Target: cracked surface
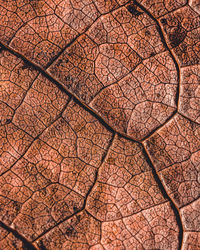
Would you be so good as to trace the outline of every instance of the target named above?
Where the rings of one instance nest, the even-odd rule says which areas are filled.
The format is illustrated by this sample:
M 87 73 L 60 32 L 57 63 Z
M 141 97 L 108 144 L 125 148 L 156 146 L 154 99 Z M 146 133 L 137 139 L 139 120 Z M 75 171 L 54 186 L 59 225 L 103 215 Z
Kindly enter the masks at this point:
M 22 241 L 21 241 L 17 238 L 11 233 L 9 233 L 6 229 L 0 228 L 0 234 L 1 236 L 0 241 L 1 247 L 2 249 L 6 249 L 10 250 L 14 248 L 16 249 L 20 249 L 21 247 L 21 250 L 23 246 L 24 246 Z
M 172 115 L 176 108 L 175 98 L 177 91 L 178 76 L 173 56 L 167 51 L 157 28 L 156 23 L 151 17 L 138 7 L 128 4 L 98 18 L 96 22 L 92 25 L 85 34 L 81 36 L 69 47 L 58 58 L 47 70 L 59 80 L 73 93 L 92 108 L 112 126 L 118 130 L 137 140 L 141 140 L 155 129 L 161 125 Z M 142 112 L 144 108 L 147 112 Z
M 115 138 L 106 158 L 99 171 L 97 181 L 87 200 L 86 209 L 95 217 L 102 221 L 116 220 L 140 212 L 140 211 L 164 202 L 165 200 L 155 180 L 150 167 L 147 162 L 143 154 L 141 146 L 137 144 L 121 138 Z
M 127 249 L 133 246 L 136 249 L 172 249 L 177 249 L 177 231 L 178 231 L 176 223 L 174 223 L 174 217 L 171 213 L 170 208 L 168 203 L 163 204 L 150 209 L 145 210 L 141 213 L 119 220 L 112 222 L 104 222 L 103 225 L 102 242 L 105 249 L 114 249 L 116 248 Z M 162 228 L 162 232 L 158 231 L 161 226 Z
M 200 249 L 200 128 L 199 53 L 200 5 L 198 0 L 172 0 L 140 0 L 136 1 L 120 0 L 64 0 L 46 1 L 42 0 L 8 1 L 0 0 L 0 192 L 0 249 L 84 249 L 99 250 L 144 249 L 195 250 Z
M 63 115 L 54 122 L 40 135 L 38 139 L 35 139 L 22 158 L 16 162 L 12 168 L 0 177 L 1 188 L 0 188 L 2 202 L 1 209 L 5 212 L 0 216 L 3 221 L 9 224 L 19 232 L 24 234 L 28 240 L 33 240 L 45 231 L 83 207 L 84 200 L 95 179 L 95 174 L 100 164 L 113 135 L 104 127 L 91 115 L 72 100 L 64 111 Z
M 198 13 L 189 6 L 185 6 L 166 15 L 161 18 L 160 21 L 162 24 L 165 35 L 170 47 L 177 57 L 181 66 L 187 66 L 197 64 L 199 63 L 199 27 L 200 17 Z
M 170 195 L 172 196 L 177 206 L 181 207 L 193 201 L 198 198 L 200 193 L 199 172 L 200 134 L 200 126 L 180 116 L 181 115 L 177 115 L 157 132 L 151 137 L 145 143 L 147 150 L 158 173 Z
M 182 77 L 182 84 L 180 87 L 180 112 L 192 120 L 198 123 L 200 123 L 200 95 L 199 85 L 200 77 L 200 69 L 199 65 L 193 65 L 195 66 L 187 67 L 183 68 L 181 73 Z

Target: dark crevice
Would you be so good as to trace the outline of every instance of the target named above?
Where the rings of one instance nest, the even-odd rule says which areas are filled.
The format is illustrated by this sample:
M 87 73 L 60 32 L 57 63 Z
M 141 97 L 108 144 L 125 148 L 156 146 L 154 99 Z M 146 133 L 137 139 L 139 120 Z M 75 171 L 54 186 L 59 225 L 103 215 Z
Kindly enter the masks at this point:
M 87 210 L 85 210 L 86 214 L 93 218 L 95 220 L 101 223 L 103 222 L 97 218 L 93 215 Z
M 93 111 L 90 107 L 86 107 L 85 104 L 84 105 L 81 101 L 74 97 L 74 99 L 73 97 L 75 103 L 76 103 L 81 107 L 84 109 L 94 117 L 105 127 L 111 132 L 113 132 L 111 133 L 118 132 L 116 131 L 110 126 L 108 124 L 103 118 Z
M 23 249 L 26 250 L 24 249 L 31 250 L 36 250 L 37 248 L 23 236 L 20 233 L 13 229 L 8 226 L 2 222 L 0 220 L 0 227 L 4 228 L 4 229 L 10 233 L 12 233 L 15 237 L 23 242 Z
M 22 59 L 27 67 L 32 67 L 36 69 L 37 70 L 48 79 L 54 83 L 61 91 L 65 92 L 68 96 L 73 97 L 76 102 L 83 107 L 84 107 L 85 110 L 89 112 L 95 117 L 108 129 L 113 132 L 114 131 L 118 133 L 126 138 L 136 141 L 125 133 L 121 132 L 118 131 L 111 127 L 96 111 L 91 108 L 86 104 L 84 104 L 80 98 L 76 96 L 72 92 L 68 90 L 64 84 L 57 80 L 43 68 L 36 64 L 30 61 L 24 56 L 17 52 L 13 49 L 6 45 L 5 45 L 1 42 L 0 41 L 0 46 L 5 50 L 7 50 L 18 57 Z M 169 48 L 166 42 L 160 26 L 159 23 L 153 15 L 141 5 L 134 0 L 132 4 L 129 3 L 129 8 L 130 10 L 130 7 L 132 12 L 137 11 L 138 7 L 149 15 L 155 22 L 162 41 L 164 45 L 169 52 L 175 64 L 178 74 L 178 85 L 175 99 L 178 107 L 179 94 L 180 76 L 180 72 L 178 64 L 175 58 Z M 146 137 L 148 137 L 152 134 L 158 129 L 164 125 L 161 125 L 151 132 L 152 133 Z M 75 41 L 81 34 L 74 38 L 72 42 L 65 47 L 67 47 Z M 169 118 L 168 117 L 167 122 L 172 118 L 174 114 Z M 145 137 L 144 139 L 140 141 L 142 141 L 146 139 Z
M 165 38 L 160 25 L 157 19 L 144 7 L 136 1 L 134 0 L 134 4 L 136 5 L 148 15 L 156 23 L 156 27 L 159 34 L 162 42 L 164 46 L 170 54 L 171 57 L 175 65 L 177 72 L 178 83 L 177 90 L 175 98 L 175 101 L 178 108 L 179 99 L 180 83 L 180 69 L 177 61 L 175 57 L 168 46 Z
M 84 209 L 85 209 L 88 196 L 89 196 L 93 188 L 97 181 L 98 177 L 99 170 L 105 159 L 108 154 L 110 148 L 114 140 L 115 135 L 114 133 L 110 141 L 105 154 L 103 155 L 100 167 L 96 170 L 95 175 L 95 177 L 93 183 L 89 189 L 84 200 L 84 207 L 83 205 Z
M 81 34 L 75 38 L 63 49 L 51 61 L 45 68 L 43 68 L 36 64 L 30 61 L 25 57 L 19 53 L 0 42 L 0 46 L 5 50 L 10 52 L 16 56 L 22 59 L 27 67 L 32 67 L 39 71 L 43 75 L 48 79 L 54 83 L 58 88 L 69 96 L 73 98 L 76 103 L 77 103 L 96 118 L 110 131 L 113 133 L 117 131 L 107 124 L 101 116 L 100 116 L 93 110 L 85 104 L 83 104 L 81 100 L 68 90 L 67 90 L 65 86 L 57 80 L 52 77 L 46 70 L 64 51 L 68 47 L 78 38 Z M 178 108 L 179 97 L 180 79 L 180 71 L 179 66 L 174 56 L 168 46 L 159 23 L 153 15 L 141 5 L 135 1 L 133 1 L 133 5 L 128 5 L 128 10 L 134 15 L 139 15 L 142 13 L 135 7 L 138 7 L 153 19 L 157 26 L 157 29 L 160 35 L 162 43 L 169 52 L 174 63 L 177 71 L 178 79 L 178 85 L 176 95 L 176 103 Z M 183 228 L 181 220 L 178 209 L 170 197 L 167 193 L 158 175 L 156 170 L 153 165 L 146 150 L 143 145 L 143 151 L 146 158 L 148 162 L 152 169 L 153 175 L 164 197 L 168 199 L 175 214 L 177 223 L 179 227 L 179 249 L 181 249 L 182 242 L 183 238 Z M 98 178 L 98 169 L 95 174 L 93 185 L 89 189 L 85 197 L 83 207 L 80 209 L 74 208 L 74 213 L 61 221 L 54 226 L 43 233 L 34 240 L 35 241 L 65 221 L 76 215 L 80 212 L 84 210 L 86 205 L 87 199 L 91 192 Z M 13 233 L 17 238 L 23 241 L 24 245 L 27 249 L 37 249 L 28 241 L 16 231 L 8 227 L 4 223 L 0 222 L 2 227 L 8 231 Z M 144 140 L 154 133 L 158 129 L 163 126 L 174 116 L 177 111 L 176 111 L 165 121 L 166 122 L 151 132 L 151 134 L 147 136 Z M 112 144 L 114 137 L 114 135 L 104 156 L 103 155 L 102 163 L 105 159 L 105 158 L 109 151 L 109 149 Z M 124 134 L 118 132 L 119 135 L 132 141 L 136 141 Z M 41 242 L 41 249 L 47 249 L 43 247 Z M 38 138 L 36 137 L 34 141 Z
M 177 110 L 175 110 L 170 117 L 167 118 L 166 121 L 151 131 L 148 135 L 144 137 L 141 141 L 142 142 L 146 140 L 150 137 L 157 131 L 161 128 L 165 126 L 177 113 Z
M 95 0 L 94 3 L 96 9 L 100 15 L 97 16 L 95 20 L 93 20 L 92 24 L 85 28 L 85 30 L 77 35 L 76 37 L 72 39 L 72 41 L 67 44 L 64 48 L 62 48 L 60 52 L 52 58 L 50 62 L 44 67 L 46 69 L 50 67 L 55 61 L 56 60 L 62 55 L 62 53 L 76 41 L 77 41 L 78 38 L 86 33 L 94 24 L 99 18 L 107 14 L 108 13 L 102 14 L 101 15 L 100 12 L 98 10 L 97 6 L 96 8 Z M 111 10 L 109 11 L 112 12 L 122 7 L 128 3 L 126 3 L 124 4 L 117 7 L 119 8 L 115 8 Z
M 6 170 L 2 173 L 1 172 L 0 177 L 4 175 L 6 173 L 10 171 L 13 167 L 15 165 L 22 159 L 34 143 L 36 140 L 40 139 L 40 137 L 44 131 L 54 123 L 60 118 L 62 117 L 62 114 L 68 105 L 71 99 L 70 97 L 69 99 L 66 103 L 58 116 L 47 126 L 45 126 L 45 128 L 35 137 L 34 137 L 13 123 L 18 129 L 24 132 L 28 135 L 33 139 L 30 143 L 26 149 L 16 161 Z
M 61 48 L 61 51 L 54 56 L 49 63 L 48 62 L 44 68 L 46 69 L 50 67 L 54 62 L 55 61 L 62 55 L 64 51 L 74 43 L 82 34 L 80 34 L 73 39 L 72 40 L 71 42 L 66 45 L 62 50 Z
M 141 142 L 145 139 L 139 141 L 139 140 L 134 139 L 130 136 L 125 133 L 119 131 L 110 126 L 103 117 L 102 117 L 94 110 L 86 104 L 82 102 L 82 100 L 66 88 L 66 86 L 58 80 L 56 79 L 43 68 L 36 64 L 30 61 L 24 56 L 17 52 L 13 49 L 5 45 L 1 42 L 0 41 L 0 46 L 2 46 L 3 50 L 9 51 L 9 52 L 13 54 L 17 57 L 22 59 L 23 60 L 26 67 L 31 67 L 35 69 L 41 73 L 42 75 L 52 82 L 63 92 L 71 98 L 73 98 L 75 102 L 85 109 L 88 112 L 97 119 L 98 119 L 100 123 L 113 133 L 114 132 L 115 132 L 124 137 L 135 142 Z M 167 121 L 171 119 L 174 114 L 169 118 L 168 117 Z M 161 124 L 161 126 L 155 129 L 154 132 L 159 128 L 163 126 Z M 165 121 L 164 125 L 166 123 Z M 147 138 L 149 136 L 148 134 Z
M 67 220 L 75 216 L 79 213 L 85 209 L 88 196 L 89 196 L 93 188 L 97 181 L 98 177 L 99 167 L 96 171 L 93 183 L 86 194 L 82 208 L 78 209 L 79 208 L 74 207 L 74 213 L 72 215 L 68 216 L 54 225 L 54 226 L 50 228 L 41 234 L 35 239 L 32 241 L 34 242 L 36 241 L 43 236 L 53 229 L 61 224 Z M 101 165 L 102 165 L 105 159 L 106 155 L 107 155 L 112 144 L 115 136 L 113 133 L 113 135 L 108 146 L 105 154 L 102 158 L 102 160 Z M 67 232 L 69 234 L 73 234 L 73 228 L 72 226 L 70 230 L 70 227 Z M 39 244 L 42 244 L 42 241 L 39 241 Z M 78 215 L 77 218 L 79 218 Z M 96 217 L 95 219 L 97 220 Z
M 68 96 L 72 97 L 73 95 L 66 90 L 64 86 L 55 79 L 47 72 L 46 72 L 45 68 L 42 67 L 35 63 L 30 61 L 24 56 L 13 49 L 6 45 L 1 42 L 0 43 L 0 47 L 1 45 L 2 49 L 8 51 L 17 57 L 23 60 L 24 64 L 24 67 L 29 68 L 33 68 L 43 75 L 44 76 L 49 80 L 57 85 L 57 86 L 61 91 L 65 92 Z
M 69 97 L 74 99 L 74 101 L 82 107 L 88 112 L 101 122 L 102 125 L 106 127 L 109 131 L 118 133 L 119 135 L 124 137 L 135 142 L 141 142 L 148 138 L 151 135 L 157 130 L 167 123 L 171 118 L 175 115 L 176 111 L 167 119 L 165 123 L 156 128 L 147 136 L 140 141 L 138 140 L 136 140 L 126 134 L 116 130 L 109 125 L 100 115 L 86 104 L 85 104 L 77 97 L 67 89 L 66 88 L 62 83 L 55 79 L 44 69 L 38 65 L 30 61 L 25 57 L 19 53 L 9 47 L 5 45 L 0 42 L 0 45 L 3 49 L 8 51 L 24 61 L 24 65 L 25 63 L 26 67 L 30 67 L 35 69 L 37 70 L 44 76 L 49 80 L 55 84 L 60 90 L 69 96 Z M 178 92 L 177 95 L 179 95 Z
M 186 119 L 191 122 L 194 123 L 199 126 L 200 124 L 197 122 L 193 120 L 189 117 L 188 117 L 182 113 L 178 111 L 178 114 Z
M 113 132 L 117 132 L 110 126 L 108 124 L 104 119 L 86 104 L 85 104 L 76 96 L 67 89 L 66 88 L 62 83 L 55 79 L 43 68 L 36 64 L 30 61 L 25 57 L 19 53 L 9 47 L 5 45 L 0 42 L 0 46 L 2 46 L 3 50 L 9 51 L 9 52 L 13 54 L 17 57 L 22 59 L 23 60 L 26 67 L 31 67 L 35 69 L 45 77 L 56 85 L 60 90 L 66 94 L 71 98 L 73 98 L 76 103 L 77 103 L 101 122 L 109 131 Z M 125 134 L 124 136 L 126 136 Z
M 88 191 L 84 200 L 84 204 L 83 206 L 85 209 L 86 205 L 87 199 L 93 188 L 97 181 L 98 175 L 98 170 L 96 170 L 95 175 L 95 177 L 93 183 L 90 187 Z
M 176 206 L 175 204 L 166 191 L 160 179 L 154 166 L 153 165 L 147 152 L 144 147 L 144 154 L 150 166 L 151 166 L 154 177 L 158 184 L 162 192 L 164 197 L 167 197 L 170 202 L 170 203 L 175 215 L 177 223 L 179 227 L 179 245 L 178 249 L 182 250 L 181 249 L 183 240 L 183 227 L 181 219 L 179 212 L 179 210 Z M 160 25 L 156 18 L 144 7 L 136 1 L 134 0 L 134 3 L 150 17 L 156 23 L 157 29 L 158 32 L 161 38 L 161 40 L 164 46 L 169 52 L 172 59 L 175 65 L 177 73 L 178 83 L 176 95 L 175 99 L 177 107 L 178 110 L 179 99 L 180 83 L 180 69 L 178 63 L 175 58 L 170 49 L 168 46 L 163 33 Z M 162 125 L 153 131 L 151 134 L 164 125 L 174 116 L 177 111 L 169 118 L 168 118 L 166 122 Z
M 155 180 L 156 181 L 163 196 L 165 198 L 170 201 L 170 205 L 174 213 L 178 227 L 179 227 L 179 236 L 178 234 L 179 244 L 178 249 L 181 250 L 183 238 L 183 227 L 181 219 L 179 212 L 179 210 L 176 206 L 172 199 L 171 199 L 169 195 L 166 191 L 163 185 L 155 168 L 153 165 L 152 161 L 151 161 L 149 156 L 144 146 L 143 147 L 143 153 L 146 158 L 147 161 L 152 170 L 153 175 Z

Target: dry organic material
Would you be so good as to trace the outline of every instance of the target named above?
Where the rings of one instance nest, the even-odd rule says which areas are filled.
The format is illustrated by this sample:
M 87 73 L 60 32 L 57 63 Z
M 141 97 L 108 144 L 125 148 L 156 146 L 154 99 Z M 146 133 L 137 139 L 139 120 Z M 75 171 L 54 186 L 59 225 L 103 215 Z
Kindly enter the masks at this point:
M 0 0 L 0 245 L 0 249 L 68 249 L 115 250 L 154 249 L 173 250 L 177 249 L 192 250 L 200 250 L 200 94 L 200 2 L 196 0 L 137 0 L 7 0 Z

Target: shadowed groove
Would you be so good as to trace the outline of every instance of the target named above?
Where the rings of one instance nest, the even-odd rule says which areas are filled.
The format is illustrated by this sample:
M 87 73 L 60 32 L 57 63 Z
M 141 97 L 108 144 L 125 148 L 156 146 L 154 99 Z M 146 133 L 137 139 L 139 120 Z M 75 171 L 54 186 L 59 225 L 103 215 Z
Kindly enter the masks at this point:
M 0 43 L 1 48 L 2 46 L 2 50 L 5 50 L 10 52 L 10 53 L 23 60 L 24 64 L 28 66 L 26 67 L 32 67 L 38 71 L 45 77 L 56 85 L 60 90 L 66 94 L 82 107 L 88 112 L 93 115 L 96 119 L 98 119 L 100 123 L 106 127 L 109 131 L 118 133 L 119 134 L 126 138 L 136 142 L 140 142 L 136 140 L 124 133 L 122 133 L 118 131 L 109 125 L 103 117 L 102 117 L 94 110 L 86 104 L 78 97 L 73 93 L 67 89 L 67 87 L 63 84 L 57 79 L 56 79 L 50 74 L 42 67 L 35 63 L 34 63 L 18 52 L 6 45 L 1 42 Z
M 55 55 L 45 67 L 45 69 L 49 68 L 54 62 L 56 60 L 62 55 L 62 53 L 76 41 L 77 41 L 79 37 L 86 33 L 94 24 L 97 20 L 103 16 L 109 14 L 107 13 L 103 14 L 101 14 L 94 20 L 92 24 L 87 27 L 84 31 L 79 34 L 74 38 L 73 38 L 71 42 L 67 44 L 64 48 L 62 48 L 60 52 Z M 124 3 L 126 4 L 120 5 L 116 8 L 112 9 L 109 13 L 114 11 L 120 8 L 121 8 L 127 4 L 128 3 Z M 94 5 L 97 10 L 99 9 L 97 7 L 94 0 Z
M 125 134 L 120 133 L 118 132 L 109 125 L 108 124 L 103 118 L 92 109 L 85 104 L 78 98 L 72 93 L 70 93 L 62 83 L 55 79 L 42 68 L 36 64 L 30 61 L 19 53 L 15 51 L 7 46 L 1 43 L 0 43 L 4 50 L 7 50 L 18 57 L 19 57 L 29 66 L 33 67 L 39 71 L 41 73 L 48 79 L 53 82 L 57 85 L 59 89 L 64 92 L 71 97 L 73 97 L 74 101 L 77 103 L 91 114 L 96 118 L 108 129 L 113 133 L 116 132 L 123 137 L 135 142 L 136 140 L 133 139 Z M 171 202 L 171 205 L 176 216 L 177 221 L 180 229 L 179 235 L 179 239 L 180 245 L 179 249 L 181 249 L 181 245 L 183 232 L 181 221 L 178 210 L 167 194 L 151 162 L 146 152 L 146 157 L 150 163 L 150 167 L 151 165 L 153 170 L 154 169 L 153 173 L 156 180 L 159 185 L 160 189 L 165 195 L 165 197 L 168 197 Z M 92 189 L 92 186 L 86 196 L 86 198 L 84 201 L 84 206 L 71 215 L 67 217 L 61 221 L 51 228 L 50 228 L 45 232 L 39 236 L 34 240 L 34 242 L 41 237 L 63 222 L 67 220 L 84 210 L 86 202 L 86 200 L 90 193 Z M 95 179 L 97 179 L 98 173 L 96 173 Z M 167 123 L 170 119 L 170 117 L 167 121 Z M 95 180 L 93 184 L 94 186 L 95 184 Z M 160 127 L 164 126 L 165 125 L 161 125 Z M 157 129 L 153 131 L 154 133 Z
M 143 6 L 135 0 L 133 0 L 133 3 L 136 5 L 148 15 L 156 24 L 158 33 L 159 33 L 161 40 L 164 46 L 170 54 L 171 57 L 175 65 L 177 72 L 178 82 L 176 94 L 175 101 L 176 101 L 177 109 L 178 109 L 179 102 L 180 82 L 180 68 L 178 63 L 174 55 L 170 49 L 167 43 L 165 38 L 161 27 L 157 19 Z
M 74 213 L 71 215 L 64 218 L 64 219 L 57 223 L 52 227 L 51 227 L 47 230 L 41 234 L 35 239 L 31 242 L 35 242 L 43 236 L 45 235 L 53 229 L 61 224 L 67 220 L 75 216 L 79 213 L 85 210 L 87 199 L 96 183 L 98 178 L 98 174 L 99 170 L 105 159 L 107 155 L 112 144 L 115 137 L 115 136 L 114 132 L 110 141 L 106 151 L 102 158 L 102 159 L 101 163 L 99 167 L 96 171 L 95 173 L 95 177 L 93 183 L 90 187 L 88 191 L 85 196 L 82 208 L 78 209 L 74 209 Z M 96 217 L 95 219 L 97 220 Z
M 39 248 L 36 247 L 23 236 L 17 231 L 14 229 L 8 226 L 4 223 L 1 220 L 0 222 L 0 226 L 10 233 L 12 233 L 15 237 L 23 242 L 23 249 L 31 250 L 35 250 Z
M 163 185 L 155 168 L 152 163 L 148 154 L 143 144 L 144 150 L 144 155 L 145 155 L 148 162 L 152 169 L 154 177 L 159 186 L 161 191 L 162 191 L 163 195 L 169 199 L 170 203 L 175 215 L 177 223 L 179 227 L 179 248 L 177 249 L 181 250 L 183 241 L 183 227 L 181 219 L 179 212 L 179 209 L 178 209 L 173 201 L 168 194 Z M 136 1 L 134 0 L 134 4 L 136 5 L 147 14 L 154 20 L 157 26 L 157 29 L 161 38 L 161 40 L 166 49 L 168 50 L 172 58 L 176 68 L 177 72 L 178 79 L 178 83 L 176 95 L 176 100 L 177 110 L 178 108 L 179 99 L 180 85 L 180 70 L 178 62 L 177 62 L 175 57 L 168 46 L 164 36 L 163 33 L 162 29 L 159 23 L 155 17 L 144 7 Z M 168 121 L 172 119 L 177 112 L 178 111 L 175 111 L 172 116 L 169 117 L 166 122 L 159 127 L 157 128 L 149 135 L 144 140 L 151 136 L 154 133 L 159 129 L 165 125 Z
M 11 170 L 13 166 L 23 158 L 34 143 L 37 139 L 38 140 L 45 130 L 53 124 L 61 117 L 62 117 L 62 114 L 68 105 L 71 99 L 70 97 L 69 99 L 65 105 L 64 106 L 59 115 L 46 127 L 35 137 L 31 136 L 31 135 L 20 128 L 16 125 L 15 126 L 19 129 L 23 131 L 33 139 L 29 146 L 27 148 L 24 152 L 8 169 L 1 174 L 0 173 L 0 177 L 3 176 L 3 175 Z
M 149 138 L 157 131 L 166 125 L 177 113 L 176 109 L 169 118 L 167 118 L 165 122 L 153 130 L 146 136 L 140 141 L 143 142 L 147 140 Z
M 136 141 L 131 138 L 125 134 L 117 132 L 114 128 L 107 123 L 99 114 L 87 105 L 80 100 L 76 95 L 68 90 L 60 81 L 56 79 L 50 74 L 45 69 L 50 66 L 63 52 L 66 48 L 70 46 L 81 34 L 72 40 L 73 41 L 69 44 L 57 55 L 51 61 L 45 68 L 43 68 L 27 59 L 27 58 L 8 46 L 0 42 L 0 46 L 5 50 L 7 50 L 18 57 L 20 57 L 27 65 L 36 69 L 43 75 L 48 79 L 54 83 L 61 90 L 72 98 L 73 96 L 74 101 L 86 110 L 96 118 L 109 130 L 113 133 L 116 132 L 126 138 L 132 141 Z M 153 165 L 145 148 L 144 149 L 144 154 L 148 162 L 152 169 L 154 177 L 156 181 L 159 186 L 163 196 L 169 199 L 172 208 L 176 217 L 177 223 L 179 227 L 179 249 L 181 249 L 182 242 L 183 236 L 183 227 L 181 221 L 180 215 L 179 214 L 179 210 L 173 202 L 169 195 L 167 193 L 162 183 L 156 170 Z M 164 45 L 169 52 L 175 64 L 178 75 L 178 82 L 176 96 L 176 103 L 178 108 L 179 99 L 180 77 L 180 69 L 175 57 L 169 48 L 166 42 L 165 38 L 163 34 L 162 28 L 159 23 L 153 15 L 141 5 L 135 1 L 133 3 L 150 16 L 154 20 L 157 25 L 157 29 L 160 35 L 162 41 Z M 82 208 L 76 211 L 71 215 L 67 217 L 63 220 L 42 234 L 45 234 L 63 222 L 85 209 L 87 198 L 90 194 L 92 189 L 97 181 L 98 175 L 98 169 L 95 175 L 95 178 L 93 184 L 88 191 L 84 200 L 84 204 Z M 142 142 L 148 138 L 159 129 L 164 126 L 168 121 L 172 119 L 177 112 L 176 110 L 164 123 L 155 129 L 146 137 L 142 141 Z M 114 135 L 104 156 L 102 161 L 104 160 L 108 152 L 113 140 Z M 43 235 L 40 235 L 35 241 Z M 141 145 L 141 140 L 140 143 Z
M 179 245 L 178 249 L 181 250 L 183 241 L 183 226 L 181 218 L 179 211 L 179 208 L 178 208 L 170 197 L 170 196 L 165 189 L 155 168 L 151 160 L 147 150 L 145 148 L 143 144 L 143 152 L 150 167 L 151 167 L 153 175 L 164 197 L 168 199 L 170 203 L 170 204 L 175 216 L 177 224 L 179 228 L 179 233 L 178 237 L 179 241 Z
M 134 139 L 130 136 L 125 133 L 121 132 L 114 128 L 96 111 L 85 103 L 76 95 L 68 89 L 67 88 L 62 82 L 55 78 L 50 74 L 46 71 L 46 69 L 31 61 L 21 54 L 8 46 L 0 42 L 0 46 L 1 46 L 3 50 L 6 50 L 18 57 L 22 59 L 27 67 L 32 67 L 37 70 L 44 76 L 49 80 L 55 84 L 59 89 L 70 97 L 72 98 L 73 96 L 74 101 L 77 103 L 96 118 L 109 130 L 112 132 L 115 132 L 121 135 L 126 138 L 136 142 L 141 142 L 143 141 L 154 133 L 163 126 L 170 120 L 173 118 L 177 111 L 173 112 L 173 114 L 162 124 L 149 133 L 146 137 L 141 140 L 138 140 Z M 176 63 L 175 64 L 178 68 L 178 64 L 170 51 L 165 41 L 165 43 L 173 59 Z M 152 16 L 153 20 L 154 18 L 156 22 L 159 25 L 158 21 Z M 179 83 L 178 85 L 178 93 L 179 91 Z M 160 28 L 161 35 L 162 33 L 161 29 Z M 179 72 L 178 76 L 180 74 L 180 70 Z M 163 34 L 163 38 L 164 40 L 164 38 Z M 180 79 L 180 77 L 177 78 Z

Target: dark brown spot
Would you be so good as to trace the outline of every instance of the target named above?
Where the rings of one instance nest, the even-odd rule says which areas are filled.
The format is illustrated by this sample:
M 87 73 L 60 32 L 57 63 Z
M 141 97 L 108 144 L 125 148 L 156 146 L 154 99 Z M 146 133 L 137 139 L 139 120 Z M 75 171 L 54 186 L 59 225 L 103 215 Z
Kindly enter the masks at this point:
M 27 64 L 29 63 L 24 63 L 24 65 L 22 67 L 23 71 L 25 69 L 31 69 L 32 68 L 31 65 Z
M 79 223 L 81 219 L 81 216 L 79 215 L 76 216 L 77 222 L 78 223 Z
M 77 206 L 75 204 L 73 207 L 74 212 L 75 214 L 78 210 Z
M 65 81 L 69 82 L 70 81 L 74 82 L 73 81 L 73 78 L 69 75 L 68 74 L 65 78 Z
M 167 23 L 167 19 L 163 18 L 160 20 L 162 24 L 166 25 Z
M 65 232 L 65 233 L 68 237 L 72 237 L 76 236 L 76 232 L 74 228 L 71 226 L 67 228 Z
M 6 125 L 7 124 L 11 123 L 12 120 L 11 119 L 7 119 L 6 121 Z
M 134 5 L 129 5 L 127 8 L 130 13 L 135 16 L 138 16 L 142 14 L 142 12 L 138 11 Z
M 149 30 L 146 30 L 145 33 L 146 36 L 150 36 L 151 34 Z
M 172 47 L 176 47 L 180 45 L 179 44 L 183 42 L 187 34 L 188 33 L 184 30 L 178 27 L 173 33 L 169 34 L 169 39 Z
M 39 242 L 39 246 L 40 250 L 47 250 L 47 249 L 44 245 L 44 244 L 42 240 Z
M 62 60 L 60 58 L 57 63 L 57 66 L 60 66 L 62 62 Z

